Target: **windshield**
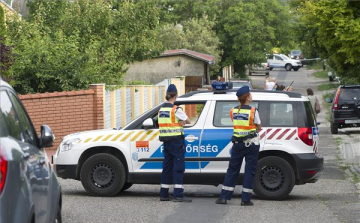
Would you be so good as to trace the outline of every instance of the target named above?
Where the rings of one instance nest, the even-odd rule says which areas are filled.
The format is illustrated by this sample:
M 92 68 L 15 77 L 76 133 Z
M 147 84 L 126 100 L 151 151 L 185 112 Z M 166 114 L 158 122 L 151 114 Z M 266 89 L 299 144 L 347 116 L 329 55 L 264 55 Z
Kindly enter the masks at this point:
M 283 54 L 279 55 L 285 60 L 289 60 L 290 58 Z
M 233 82 L 233 88 L 239 88 L 245 86 L 250 86 L 248 82 Z

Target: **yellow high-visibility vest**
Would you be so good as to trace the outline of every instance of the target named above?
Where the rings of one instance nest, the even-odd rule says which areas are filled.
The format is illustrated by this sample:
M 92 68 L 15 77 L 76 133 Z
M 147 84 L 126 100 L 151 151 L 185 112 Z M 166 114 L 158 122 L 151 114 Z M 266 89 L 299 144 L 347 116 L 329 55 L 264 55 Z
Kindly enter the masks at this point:
M 245 137 L 251 133 L 251 132 L 255 132 L 257 130 L 257 126 L 253 123 L 255 115 L 255 108 L 251 106 L 251 109 L 240 109 L 242 108 L 234 107 L 236 108 L 232 108 L 230 112 L 231 118 L 233 120 L 234 128 L 234 132 L 233 136 L 238 138 Z
M 166 103 L 159 111 L 158 115 L 159 131 L 159 137 L 167 137 L 178 136 L 183 135 L 183 127 L 179 122 L 179 121 L 175 115 L 175 112 L 177 108 L 178 107 L 169 103 Z

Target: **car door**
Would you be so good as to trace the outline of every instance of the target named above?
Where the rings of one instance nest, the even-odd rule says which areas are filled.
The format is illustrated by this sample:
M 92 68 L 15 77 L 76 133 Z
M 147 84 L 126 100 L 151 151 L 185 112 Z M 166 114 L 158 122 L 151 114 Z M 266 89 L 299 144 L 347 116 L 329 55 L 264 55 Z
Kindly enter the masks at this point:
M 157 115 L 161 105 L 154 110 L 150 112 L 139 120 L 140 123 L 132 130 L 131 145 L 132 163 L 134 172 L 162 172 L 163 154 L 163 143 L 159 139 L 159 130 L 157 122 Z M 205 101 L 194 101 L 192 102 L 176 102 L 176 105 L 181 107 L 190 119 L 191 123 L 184 126 L 185 148 L 186 151 L 185 156 L 185 165 L 186 173 L 200 173 L 199 162 L 199 143 L 208 106 Z M 142 122 L 149 118 L 153 120 L 154 126 L 146 130 L 141 124 Z
M 204 129 L 201 140 L 200 147 L 200 168 L 201 173 L 226 173 L 231 154 L 231 150 L 232 146 L 231 138 L 233 134 L 233 123 L 230 117 L 230 112 L 231 108 L 239 105 L 239 101 L 213 101 L 206 119 Z M 254 101 L 249 105 L 254 107 L 259 108 L 259 102 Z M 264 139 L 262 139 L 259 146 L 263 147 L 264 143 Z M 264 130 L 260 130 L 260 134 L 262 134 Z M 243 166 L 242 171 L 243 173 Z
M 48 214 L 49 202 L 50 196 L 48 196 L 49 189 L 50 163 L 46 155 L 45 150 L 40 148 L 38 138 L 35 130 L 27 114 L 18 98 L 17 98 L 13 92 L 9 92 L 9 97 L 11 101 L 12 110 L 14 114 L 14 118 L 21 128 L 20 137 L 20 143 L 22 147 L 23 152 L 29 166 L 29 172 L 30 180 L 35 207 L 35 214 L 36 222 L 48 222 Z

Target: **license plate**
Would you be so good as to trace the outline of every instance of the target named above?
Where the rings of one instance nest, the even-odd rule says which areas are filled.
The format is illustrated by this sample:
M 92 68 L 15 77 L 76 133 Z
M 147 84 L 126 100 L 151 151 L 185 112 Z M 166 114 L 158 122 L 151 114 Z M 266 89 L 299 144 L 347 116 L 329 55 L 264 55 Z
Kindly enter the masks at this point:
M 349 124 L 360 123 L 360 120 L 345 120 L 345 124 Z

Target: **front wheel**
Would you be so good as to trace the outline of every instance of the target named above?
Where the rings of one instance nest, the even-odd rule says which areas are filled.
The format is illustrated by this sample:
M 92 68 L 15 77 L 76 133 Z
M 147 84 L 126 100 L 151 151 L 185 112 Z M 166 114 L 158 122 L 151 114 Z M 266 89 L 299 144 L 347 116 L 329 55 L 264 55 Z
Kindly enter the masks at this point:
M 100 153 L 92 156 L 86 160 L 81 169 L 80 175 L 80 179 L 85 190 L 92 195 L 97 196 L 113 196 L 117 194 L 123 187 L 125 183 L 126 177 L 126 172 L 124 167 L 122 163 L 119 159 L 112 155 L 105 153 Z
M 286 63 L 285 68 L 287 71 L 291 71 L 292 67 L 292 65 L 291 64 L 287 64 Z
M 254 191 L 260 198 L 270 200 L 282 200 L 289 195 L 293 188 L 295 184 L 295 176 L 294 171 L 291 165 L 285 160 L 279 157 L 270 156 L 261 159 L 258 163 L 257 173 L 255 178 L 254 185 Z

